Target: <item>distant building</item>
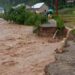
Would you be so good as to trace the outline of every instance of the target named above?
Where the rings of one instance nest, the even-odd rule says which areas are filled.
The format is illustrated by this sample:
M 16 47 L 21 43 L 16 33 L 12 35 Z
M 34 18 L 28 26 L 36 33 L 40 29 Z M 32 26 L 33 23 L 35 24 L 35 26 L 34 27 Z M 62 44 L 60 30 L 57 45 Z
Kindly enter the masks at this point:
M 30 9 L 30 6 L 26 5 L 24 3 L 20 4 L 19 4 L 11 8 L 16 9 L 22 6 L 26 6 L 26 9 Z
M 75 0 L 66 0 L 67 3 L 74 3 L 75 1 Z
M 26 5 L 26 9 L 30 9 L 31 7 L 28 5 Z
M 0 13 L 4 13 L 4 8 L 0 7 Z
M 33 11 L 37 13 L 42 13 L 48 11 L 48 7 L 43 1 L 42 3 L 38 3 L 32 6 L 31 9 Z

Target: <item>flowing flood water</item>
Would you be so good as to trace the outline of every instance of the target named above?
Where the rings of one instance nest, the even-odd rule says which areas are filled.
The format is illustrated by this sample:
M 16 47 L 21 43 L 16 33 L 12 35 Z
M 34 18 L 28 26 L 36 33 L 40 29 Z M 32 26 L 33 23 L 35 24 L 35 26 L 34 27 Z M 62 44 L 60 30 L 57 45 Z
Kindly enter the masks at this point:
M 51 62 L 55 61 L 54 52 L 55 49 L 59 47 L 57 46 L 60 46 L 60 43 L 56 42 L 57 43 L 49 43 L 47 38 L 38 37 L 34 34 L 33 33 L 33 27 L 23 26 L 24 25 L 11 24 L 2 19 L 0 19 L 0 75 L 44 75 L 44 67 Z

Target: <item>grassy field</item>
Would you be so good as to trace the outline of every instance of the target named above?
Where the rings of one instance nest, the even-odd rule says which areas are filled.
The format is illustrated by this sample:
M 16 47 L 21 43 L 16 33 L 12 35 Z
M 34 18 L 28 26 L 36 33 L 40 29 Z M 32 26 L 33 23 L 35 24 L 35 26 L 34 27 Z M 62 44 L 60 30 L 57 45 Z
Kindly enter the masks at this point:
M 74 8 L 70 8 L 61 10 L 59 12 L 60 15 L 63 19 L 65 23 L 65 25 L 69 26 L 70 27 L 75 27 L 75 6 Z
M 4 18 L 3 17 L 4 14 L 1 14 L 0 12 L 0 18 Z

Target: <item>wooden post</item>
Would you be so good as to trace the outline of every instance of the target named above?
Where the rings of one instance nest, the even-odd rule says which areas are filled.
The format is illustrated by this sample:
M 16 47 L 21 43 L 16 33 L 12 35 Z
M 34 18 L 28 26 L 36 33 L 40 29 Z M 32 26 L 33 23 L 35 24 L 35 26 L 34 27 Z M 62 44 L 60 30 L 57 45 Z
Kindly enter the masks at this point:
M 58 0 L 55 0 L 55 4 L 56 10 L 56 16 L 58 16 Z

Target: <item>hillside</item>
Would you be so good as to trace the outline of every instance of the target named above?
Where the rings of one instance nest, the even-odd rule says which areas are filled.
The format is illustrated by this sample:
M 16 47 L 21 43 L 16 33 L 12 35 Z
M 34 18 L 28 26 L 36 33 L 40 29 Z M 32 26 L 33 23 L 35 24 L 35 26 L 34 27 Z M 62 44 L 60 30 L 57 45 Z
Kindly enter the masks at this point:
M 31 5 L 35 3 L 41 1 L 39 0 L 0 0 L 0 6 L 7 8 L 13 5 L 20 4 L 18 3 L 23 3 Z
M 11 7 L 9 6 L 15 5 L 20 3 L 24 3 L 30 5 L 32 5 L 38 2 L 44 2 L 49 6 L 53 6 L 53 8 L 55 4 L 55 0 L 0 0 L 0 6 L 7 7 Z M 65 7 L 63 6 L 67 4 L 65 4 L 66 2 L 65 1 L 67 0 L 59 0 L 59 2 L 58 3 L 60 8 Z

